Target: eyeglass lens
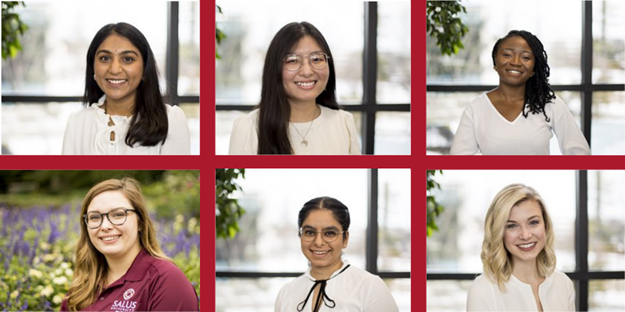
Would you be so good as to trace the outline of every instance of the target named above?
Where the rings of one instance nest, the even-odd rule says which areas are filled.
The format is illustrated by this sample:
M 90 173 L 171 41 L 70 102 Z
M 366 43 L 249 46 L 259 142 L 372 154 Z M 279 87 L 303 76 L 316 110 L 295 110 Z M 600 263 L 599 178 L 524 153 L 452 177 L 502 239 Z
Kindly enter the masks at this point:
M 125 209 L 121 208 L 117 208 L 110 211 L 108 213 L 102 214 L 98 212 L 89 212 L 86 219 L 87 225 L 91 228 L 96 228 L 100 227 L 103 221 L 103 215 L 106 215 L 110 223 L 114 225 L 121 225 L 125 222 L 127 217 L 127 213 Z
M 284 61 L 284 65 L 287 70 L 294 71 L 300 69 L 304 61 L 302 56 L 294 54 L 290 54 L 285 57 Z M 327 56 L 323 53 L 313 53 L 308 56 L 309 62 L 311 66 L 315 69 L 320 70 L 325 68 L 327 64 Z
M 317 233 L 321 233 L 322 239 L 326 241 L 327 242 L 334 242 L 338 237 L 340 232 L 339 232 L 335 230 L 324 230 L 320 232 L 311 230 L 302 230 L 301 236 L 304 241 L 310 242 L 316 239 Z

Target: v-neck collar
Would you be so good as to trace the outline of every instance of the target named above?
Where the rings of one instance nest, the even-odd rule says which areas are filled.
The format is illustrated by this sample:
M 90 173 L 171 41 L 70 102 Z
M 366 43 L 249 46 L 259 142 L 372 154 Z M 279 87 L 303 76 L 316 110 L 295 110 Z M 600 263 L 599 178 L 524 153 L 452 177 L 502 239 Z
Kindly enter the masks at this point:
M 521 112 L 517 115 L 515 119 L 511 121 L 504 117 L 497 109 L 493 103 L 490 99 L 486 91 L 483 95 L 484 96 L 485 96 L 487 100 L 489 105 L 500 118 L 504 121 L 509 124 L 515 124 L 518 119 L 522 116 L 524 111 L 526 108 L 525 104 Z

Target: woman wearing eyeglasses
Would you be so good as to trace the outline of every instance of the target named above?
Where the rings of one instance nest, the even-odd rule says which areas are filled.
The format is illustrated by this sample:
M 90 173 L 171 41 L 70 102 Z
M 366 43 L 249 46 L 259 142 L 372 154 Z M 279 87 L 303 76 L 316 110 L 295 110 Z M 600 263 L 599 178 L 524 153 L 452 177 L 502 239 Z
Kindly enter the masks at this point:
M 317 312 L 338 311 L 357 312 L 396 312 L 398 308 L 388 288 L 380 278 L 361 269 L 351 266 L 348 261 L 341 258 L 342 250 L 348 247 L 349 235 L 350 215 L 347 207 L 339 201 L 330 197 L 320 197 L 308 201 L 299 212 L 298 224 L 302 252 L 309 262 L 309 268 L 307 272 L 282 288 L 277 298 L 275 308 L 276 312 L 310 311 Z
M 476 278 L 469 290 L 467 304 L 467 311 L 575 311 L 575 291 L 572 281 L 563 273 L 555 270 L 556 257 L 554 249 L 554 232 L 552 222 L 541 197 L 534 189 L 521 184 L 512 184 L 501 190 L 494 198 L 487 213 L 484 228 L 484 237 L 481 256 L 484 273 Z
M 336 101 L 336 81 L 333 58 L 325 38 L 312 24 L 305 22 L 293 22 L 283 27 L 273 38 L 266 55 L 262 79 L 261 98 L 258 108 L 247 115 L 239 117 L 234 124 L 229 149 L 229 154 L 293 154 L 312 155 L 327 154 L 331 155 L 360 154 L 360 143 L 353 116 L 349 113 L 340 109 Z
M 81 212 L 82 216 L 81 231 L 75 254 L 75 264 L 74 277 L 67 295 L 62 304 L 61 311 L 199 311 L 198 298 L 195 290 L 184 274 L 162 251 L 157 241 L 154 226 L 148 215 L 139 183 L 135 179 L 125 178 L 120 180 L 114 179 L 104 181 L 96 185 L 88 192 L 83 201 Z

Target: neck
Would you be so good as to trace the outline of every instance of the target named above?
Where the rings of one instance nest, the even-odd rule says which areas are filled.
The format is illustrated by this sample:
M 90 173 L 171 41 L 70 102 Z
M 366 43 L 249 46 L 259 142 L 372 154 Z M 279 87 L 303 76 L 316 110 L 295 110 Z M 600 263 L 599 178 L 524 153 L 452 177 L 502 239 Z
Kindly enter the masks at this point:
M 135 103 L 134 98 L 130 99 L 117 101 L 113 100 L 109 100 L 107 97 L 104 104 L 104 108 L 107 114 L 110 115 L 124 116 L 128 117 L 133 115 Z
M 125 274 L 128 270 L 141 250 L 141 247 L 137 245 L 136 248 L 131 249 L 125 254 L 119 257 L 105 256 L 108 265 L 107 272 L 107 279 L 109 279 L 109 283 L 113 282 L 117 279 Z
M 290 106 L 291 110 L 290 119 L 291 122 L 309 122 L 313 120 L 319 116 L 321 112 L 321 110 L 316 103 L 312 102 L 307 102 L 309 103 L 305 103 L 295 104 L 291 103 Z
M 525 283 L 529 284 L 540 283 L 544 278 L 539 275 L 538 270 L 535 258 L 534 260 L 526 261 L 513 260 L 513 265 L 512 274 L 518 279 Z
M 517 101 L 521 100 L 524 101 L 525 95 L 525 85 L 520 86 L 516 87 L 505 85 L 501 85 L 500 83 L 500 85 L 497 89 L 498 92 L 500 97 L 506 100 L 506 102 Z
M 343 262 L 339 259 L 336 263 L 328 266 L 320 267 L 311 267 L 311 276 L 317 280 L 325 280 L 329 279 L 334 272 L 338 270 L 343 266 Z

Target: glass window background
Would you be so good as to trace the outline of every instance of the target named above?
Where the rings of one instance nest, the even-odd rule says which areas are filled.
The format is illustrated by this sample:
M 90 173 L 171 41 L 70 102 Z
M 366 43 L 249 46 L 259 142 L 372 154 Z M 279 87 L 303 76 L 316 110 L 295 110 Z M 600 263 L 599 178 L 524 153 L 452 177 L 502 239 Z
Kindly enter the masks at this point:
M 483 224 L 487 209 L 496 193 L 509 183 L 523 183 L 536 189 L 544 199 L 553 222 L 555 233 L 555 246 L 557 258 L 557 269 L 566 272 L 574 272 L 576 267 L 574 239 L 576 234 L 575 227 L 576 211 L 575 171 L 564 170 L 552 171 L 535 171 L 447 170 L 441 175 L 436 174 L 435 179 L 443 188 L 432 193 L 446 209 L 437 221 L 440 230 L 427 239 L 427 272 L 444 274 L 463 273 L 477 274 L 482 272 L 482 265 L 480 257 L 483 234 Z M 624 246 L 625 220 L 620 193 L 625 187 L 625 171 L 588 171 L 589 265 L 590 271 L 621 271 L 625 269 L 625 250 Z M 465 280 L 427 280 L 428 311 L 465 310 L 467 292 L 472 282 Z M 615 289 L 623 289 L 623 280 L 591 280 L 589 290 L 589 309 L 624 309 L 622 294 Z
M 218 4 L 224 13 L 216 15 L 217 26 L 228 36 L 217 48 L 222 58 L 216 61 L 216 102 L 218 106 L 237 105 L 249 106 L 249 110 L 259 103 L 263 65 L 267 49 L 276 32 L 288 23 L 296 21 L 308 21 L 317 27 L 325 37 L 334 56 L 337 81 L 337 101 L 343 106 L 363 104 L 363 83 L 364 3 L 359 1 L 322 1 L 312 5 L 291 2 L 223 1 Z M 376 87 L 376 104 L 409 104 L 410 97 L 410 1 L 385 1 L 378 4 L 378 73 Z M 383 124 L 378 126 L 378 120 L 370 125 L 376 129 L 374 154 L 401 155 L 410 153 L 410 113 L 386 112 L 380 115 Z M 218 108 L 216 127 L 216 154 L 227 154 L 235 114 Z M 355 118 L 358 130 L 362 134 L 360 108 L 351 111 Z M 388 126 L 389 120 L 393 126 Z M 219 120 L 222 115 L 224 120 Z
M 236 181 L 244 190 L 237 194 L 240 204 L 245 207 L 246 213 L 239 221 L 240 231 L 235 238 L 226 240 L 220 239 L 216 241 L 216 272 L 234 272 L 280 273 L 291 272 L 302 273 L 308 268 L 306 259 L 301 252 L 297 223 L 298 213 L 305 202 L 318 196 L 331 196 L 340 200 L 349 208 L 351 220 L 349 246 L 344 252 L 344 258 L 357 267 L 365 269 L 365 255 L 369 190 L 367 189 L 368 169 L 246 169 L 245 179 Z M 379 242 L 378 271 L 410 272 L 410 169 L 378 169 L 379 206 L 378 210 Z M 280 288 L 293 278 L 218 278 L 216 285 L 217 311 L 240 311 L 251 308 L 257 311 L 273 311 L 274 302 Z M 405 278 L 385 279 L 402 311 L 410 311 L 410 280 Z M 239 295 L 243 293 L 251 299 L 243 301 Z
M 547 51 L 551 71 L 550 84 L 555 85 L 579 85 L 581 81 L 582 2 L 570 1 L 526 1 L 522 5 L 511 7 L 506 1 L 463 1 L 468 13 L 460 16 L 469 29 L 463 41 L 465 47 L 456 56 L 442 56 L 435 40 L 427 36 L 427 84 L 449 86 L 444 92 L 427 92 L 427 154 L 447 154 L 464 108 L 478 95 L 485 91 L 467 92 L 455 92 L 453 85 L 496 86 L 499 78 L 493 68 L 491 53 L 494 43 L 511 29 L 525 29 L 538 36 Z M 592 83 L 624 84 L 625 80 L 625 47 L 625 36 L 621 30 L 625 27 L 622 17 L 625 12 L 625 5 L 619 1 L 593 1 L 593 66 Z M 613 91 L 599 92 L 594 91 L 592 103 L 591 148 L 593 154 L 625 155 L 625 103 L 622 92 Z M 581 93 L 574 91 L 556 91 L 556 95 L 563 99 L 580 125 Z M 551 154 L 560 154 L 555 135 L 550 144 Z M 569 17 L 565 19 L 555 19 L 550 15 L 554 12 Z
M 145 10 L 145 1 L 108 1 L 104 2 L 72 2 L 72 6 L 62 2 L 26 2 L 26 7 L 19 7 L 20 18 L 30 27 L 22 40 L 23 51 L 15 58 L 2 61 L 2 95 L 27 96 L 80 96 L 84 95 L 85 64 L 86 52 L 91 41 L 99 29 L 106 24 L 125 21 L 140 29 L 147 39 L 155 55 L 161 78 L 161 91 L 166 91 L 164 77 L 167 36 L 167 2 L 162 1 L 150 6 L 150 14 L 135 14 Z M 2 103 L 3 117 L 1 124 L 3 151 L 15 154 L 60 154 L 67 119 L 70 114 L 81 109 L 81 103 Z M 185 1 L 180 4 L 180 46 L 179 95 L 199 95 L 199 2 Z M 191 132 L 192 154 L 199 154 L 199 110 L 195 104 L 181 106 L 185 112 Z M 86 12 L 99 12 L 94 14 Z

